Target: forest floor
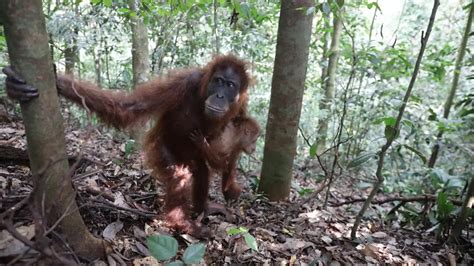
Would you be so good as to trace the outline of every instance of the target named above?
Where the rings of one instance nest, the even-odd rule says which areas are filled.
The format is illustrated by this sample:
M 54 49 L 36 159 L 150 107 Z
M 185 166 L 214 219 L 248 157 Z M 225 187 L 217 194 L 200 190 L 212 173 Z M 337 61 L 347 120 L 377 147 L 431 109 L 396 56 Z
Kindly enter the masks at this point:
M 243 193 L 238 201 L 226 205 L 233 217 L 233 222 L 228 221 L 222 216 L 208 216 L 201 221 L 211 228 L 215 235 L 209 240 L 204 242 L 207 246 L 204 260 L 206 264 L 301 264 L 326 265 L 331 262 L 348 263 L 410 263 L 451 264 L 457 262 L 472 264 L 473 252 L 460 253 L 443 244 L 436 241 L 434 230 L 417 230 L 396 220 L 388 221 L 381 215 L 396 206 L 397 202 L 371 206 L 358 232 L 359 242 L 352 242 L 349 237 L 351 228 L 361 203 L 350 204 L 334 207 L 335 203 L 366 196 L 367 190 L 357 189 L 352 178 L 338 175 L 331 189 L 328 207 L 323 208 L 324 192 L 309 198 L 300 196 L 296 188 L 318 189 L 319 185 L 314 178 L 306 177 L 311 172 L 318 173 L 317 164 L 311 162 L 295 171 L 295 179 L 289 200 L 284 202 L 269 202 L 255 192 L 255 171 L 240 172 L 238 181 L 243 187 Z M 110 133 L 102 133 L 94 127 L 79 130 L 77 126 L 68 126 L 67 131 L 67 149 L 69 155 L 81 155 L 83 159 L 74 173 L 73 181 L 78 194 L 77 198 L 81 213 L 91 231 L 113 244 L 116 261 L 137 265 L 157 263 L 146 248 L 146 236 L 154 234 L 169 234 L 176 237 L 179 243 L 179 253 L 175 259 L 179 259 L 188 245 L 199 241 L 189 236 L 176 234 L 165 227 L 161 219 L 163 192 L 144 166 L 142 153 L 136 152 L 126 155 L 125 138 L 111 130 L 103 130 Z M 0 212 L 24 198 L 32 189 L 28 168 L 23 159 L 0 160 L 0 177 L 1 191 Z M 0 262 L 17 257 L 19 263 L 33 263 L 39 256 L 4 231 L 0 231 Z M 21 121 L 13 122 L 0 122 L 0 147 L 13 147 L 25 152 L 25 132 Z M 34 239 L 34 227 L 31 216 L 26 210 L 16 212 L 14 220 L 16 228 L 30 239 Z M 258 242 L 258 252 L 250 249 L 241 235 L 228 235 L 227 229 L 245 226 Z M 225 204 L 220 190 L 219 178 L 214 178 L 210 196 L 213 201 Z M 105 261 L 96 265 L 107 265 Z M 113 260 L 107 263 L 113 265 Z

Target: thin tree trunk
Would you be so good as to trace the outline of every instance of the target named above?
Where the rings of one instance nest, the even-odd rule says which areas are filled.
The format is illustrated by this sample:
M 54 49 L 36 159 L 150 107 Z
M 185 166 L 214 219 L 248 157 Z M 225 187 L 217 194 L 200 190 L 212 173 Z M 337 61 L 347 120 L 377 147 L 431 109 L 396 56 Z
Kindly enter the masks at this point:
M 461 208 L 461 211 L 458 216 L 453 227 L 449 240 L 451 242 L 456 242 L 459 238 L 461 234 L 462 230 L 466 225 L 466 220 L 468 217 L 469 213 L 469 209 L 472 209 L 474 204 L 474 178 L 471 178 L 468 189 Z
M 402 103 L 399 109 L 399 112 L 394 127 L 386 126 L 385 133 L 386 131 L 386 143 L 382 146 L 378 156 L 376 175 L 377 179 L 369 195 L 363 205 L 357 216 L 351 231 L 351 239 L 355 239 L 357 230 L 366 211 L 375 195 L 383 184 L 384 178 L 382 173 L 385 156 L 387 151 L 393 142 L 397 137 L 400 129 L 400 125 L 406 105 L 411 95 L 419 70 L 423 56 L 430 34 L 432 30 L 437 10 L 440 3 L 439 0 L 434 0 L 434 2 L 430 18 L 426 33 L 422 32 L 421 45 L 412 76 L 406 92 Z
M 314 5 L 314 1 L 308 0 L 298 0 L 290 1 L 282 0 L 281 5 L 273 79 L 265 141 L 264 156 L 259 190 L 268 196 L 270 200 L 278 200 L 287 198 L 289 194 L 291 185 L 293 162 L 296 151 L 296 144 L 298 127 L 300 116 L 307 68 L 312 22 L 312 14 L 307 15 L 305 10 Z
M 446 119 L 449 117 L 450 110 L 452 106 L 458 85 L 462 67 L 463 59 L 464 57 L 468 39 L 471 32 L 471 29 L 474 11 L 474 3 L 471 3 L 469 10 L 469 13 L 465 29 L 458 52 L 455 64 L 454 74 L 452 83 L 450 91 L 445 103 L 444 106 L 443 118 Z M 433 168 L 436 162 L 440 148 L 440 144 L 444 132 L 441 129 L 436 136 L 436 141 L 431 154 L 428 164 L 428 168 Z
M 325 90 L 325 95 L 320 104 L 320 110 L 327 110 L 327 115 L 326 119 L 322 119 L 319 124 L 318 135 L 317 148 L 319 152 L 325 150 L 328 130 L 328 126 L 330 119 L 330 109 L 331 103 L 334 97 L 335 91 L 335 85 L 337 65 L 338 60 L 339 56 L 339 47 L 342 24 L 341 18 L 337 14 L 333 13 L 333 30 L 332 35 L 331 46 L 329 52 L 330 53 L 328 63 L 327 77 L 326 78 L 324 92 Z
M 98 49 L 93 48 L 93 56 L 95 71 L 96 78 L 96 82 L 97 86 L 102 87 L 101 69 L 100 56 L 100 51 L 95 51 Z
M 40 96 L 28 103 L 21 104 L 27 139 L 28 153 L 35 188 L 33 194 L 34 202 L 38 212 L 44 215 L 49 226 L 59 222 L 59 228 L 67 241 L 79 256 L 93 260 L 105 256 L 104 242 L 94 237 L 87 229 L 79 213 L 75 200 L 75 193 L 68 171 L 68 163 L 65 148 L 65 142 L 63 122 L 59 110 L 59 101 L 57 96 L 53 66 L 48 48 L 48 41 L 41 0 L 24 1 L 14 0 L 2 0 L 0 4 L 0 15 L 5 31 L 10 59 L 12 66 L 22 73 L 25 80 L 40 90 Z
M 74 34 L 72 39 L 71 42 L 66 44 L 66 47 L 64 51 L 65 65 L 65 70 L 66 74 L 73 74 L 75 66 L 77 55 L 77 49 L 78 51 L 77 42 L 78 28 L 74 26 L 73 32 Z M 77 2 L 73 2 L 74 10 L 75 15 L 78 16 L 79 15 L 78 8 L 79 3 Z
M 321 78 L 321 88 L 324 89 L 325 87 L 328 70 L 328 64 L 327 66 L 328 61 L 327 56 L 328 56 L 329 44 L 330 34 L 329 30 L 327 30 L 330 26 L 329 19 L 330 21 L 330 14 L 328 14 L 328 18 L 326 19 L 323 18 L 324 20 L 325 33 L 324 33 L 322 41 L 323 43 L 322 59 L 320 60 L 324 63 L 322 67 Z
M 146 26 L 143 21 L 139 15 L 131 18 L 132 39 L 132 59 L 133 77 L 133 81 L 134 87 L 149 80 L 150 70 L 149 58 L 148 39 L 148 31 Z M 139 14 L 139 3 L 135 0 L 129 0 L 129 8 Z
M 373 16 L 371 22 L 369 31 L 369 35 L 367 43 L 367 47 L 364 49 L 369 49 L 372 39 L 373 29 L 378 10 L 375 7 Z M 356 115 L 352 115 L 349 127 L 350 130 L 356 135 L 358 134 L 360 126 L 365 124 L 365 122 L 361 122 L 360 120 L 359 123 L 358 122 L 355 130 L 353 129 L 354 121 L 356 117 Z M 357 139 L 354 135 L 354 138 L 348 143 L 346 153 L 346 158 L 348 159 L 350 158 L 351 150 L 355 145 L 357 141 Z M 359 84 L 358 86 L 356 95 L 359 96 L 362 88 L 365 75 L 365 70 L 361 70 L 360 73 L 359 80 Z M 364 101 L 363 101 L 360 108 L 361 112 L 364 112 Z M 352 94 L 351 96 L 348 98 L 352 98 Z M 378 4 L 378 0 L 377 1 L 376 3 Z
M 214 0 L 213 3 L 213 24 L 214 22 L 213 29 L 215 41 L 215 54 L 219 54 L 220 52 L 219 36 L 218 31 L 218 21 L 217 8 L 218 4 L 217 0 Z

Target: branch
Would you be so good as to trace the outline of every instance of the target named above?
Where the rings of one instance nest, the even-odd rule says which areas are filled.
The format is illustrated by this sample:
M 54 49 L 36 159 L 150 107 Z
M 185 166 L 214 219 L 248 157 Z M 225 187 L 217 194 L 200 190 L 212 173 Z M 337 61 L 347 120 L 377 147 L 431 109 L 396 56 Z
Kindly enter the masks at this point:
M 434 195 L 423 195 L 421 196 L 415 196 L 407 197 L 397 196 L 389 197 L 381 199 L 374 199 L 371 203 L 378 204 L 383 204 L 396 201 L 405 202 L 403 203 L 410 202 L 423 202 L 436 201 L 438 196 Z M 337 203 L 331 203 L 331 206 L 336 207 L 349 204 L 366 201 L 366 198 L 353 198 L 353 199 Z M 462 201 L 458 200 L 450 199 L 450 201 L 454 204 L 459 206 L 462 205 Z

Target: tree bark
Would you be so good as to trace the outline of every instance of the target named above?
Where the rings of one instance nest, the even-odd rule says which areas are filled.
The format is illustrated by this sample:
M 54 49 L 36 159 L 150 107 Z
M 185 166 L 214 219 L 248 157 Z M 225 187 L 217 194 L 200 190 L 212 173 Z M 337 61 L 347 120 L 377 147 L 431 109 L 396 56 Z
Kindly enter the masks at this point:
M 34 205 L 39 208 L 38 212 L 44 215 L 47 220 L 47 224 L 51 226 L 59 221 L 59 227 L 67 241 L 78 255 L 91 260 L 105 256 L 104 242 L 94 237 L 87 229 L 79 213 L 75 200 L 75 194 L 68 171 L 68 164 L 65 149 L 65 142 L 63 122 L 59 110 L 59 105 L 51 57 L 48 47 L 48 40 L 42 8 L 42 2 L 38 0 L 27 1 L 15 0 L 2 0 L 0 4 L 0 16 L 3 23 L 7 42 L 8 50 L 12 66 L 22 73 L 25 80 L 40 90 L 40 96 L 36 99 L 21 105 L 26 131 L 29 158 L 35 188 L 33 193 Z
M 313 7 L 314 1 L 304 0 L 287 1 L 283 0 L 281 5 L 273 79 L 265 141 L 264 156 L 259 190 L 268 196 L 270 200 L 280 200 L 288 197 L 290 190 L 294 157 L 296 152 L 296 144 L 298 127 L 300 116 L 306 75 L 313 14 L 306 14 L 308 8 Z
M 149 60 L 148 37 L 148 33 L 147 28 L 143 21 L 139 15 L 139 3 L 135 0 L 129 0 L 129 4 L 130 10 L 134 11 L 138 15 L 131 18 L 132 40 L 132 59 L 133 77 L 133 81 L 134 87 L 149 80 L 150 67 Z
M 450 91 L 445 103 L 444 106 L 443 118 L 446 119 L 450 116 L 449 115 L 457 89 L 461 72 L 463 60 L 465 53 L 467 43 L 471 29 L 474 11 L 474 3 L 471 3 L 469 9 L 469 13 L 466 26 L 464 32 L 458 52 L 455 64 L 453 79 Z M 440 143 L 444 132 L 441 129 L 436 136 L 436 141 L 431 154 L 428 164 L 428 168 L 433 168 L 436 162 L 440 147 Z
M 321 119 L 320 123 L 319 123 L 317 147 L 318 151 L 324 151 L 326 146 L 326 142 L 328 129 L 328 125 L 330 120 L 330 111 L 331 103 L 334 97 L 335 91 L 335 85 L 337 65 L 339 56 L 339 47 L 342 24 L 341 18 L 338 14 L 334 13 L 333 17 L 333 29 L 330 49 L 329 52 L 330 53 L 328 62 L 327 75 L 325 78 L 325 83 L 324 89 L 325 95 L 320 104 L 320 110 L 327 110 L 327 115 L 326 119 Z
M 461 208 L 461 211 L 458 216 L 453 227 L 453 229 L 449 238 L 450 242 L 456 242 L 459 238 L 461 234 L 462 230 L 466 225 L 466 220 L 468 217 L 469 213 L 469 209 L 472 209 L 474 204 L 474 178 L 471 178 L 468 189 Z

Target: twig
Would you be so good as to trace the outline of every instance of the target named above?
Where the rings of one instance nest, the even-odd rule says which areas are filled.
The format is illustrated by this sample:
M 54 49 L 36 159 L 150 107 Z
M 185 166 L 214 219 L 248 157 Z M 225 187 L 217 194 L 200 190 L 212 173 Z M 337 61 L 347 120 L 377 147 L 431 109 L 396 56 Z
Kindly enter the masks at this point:
M 38 251 L 42 254 L 54 260 L 61 262 L 61 264 L 66 265 L 78 265 L 73 261 L 72 261 L 60 256 L 53 250 L 48 246 L 45 246 L 39 245 L 31 241 L 17 231 L 15 227 L 13 225 L 10 218 L 6 220 L 1 220 L 0 223 L 13 237 L 20 241 L 27 246 Z
M 417 196 L 407 197 L 397 196 L 389 197 L 381 199 L 374 199 L 371 203 L 378 204 L 383 204 L 396 201 L 405 202 L 429 202 L 438 200 L 436 195 L 423 195 L 421 196 Z M 366 201 L 366 198 L 355 198 L 350 200 L 342 202 L 336 203 L 331 203 L 331 206 L 337 207 L 339 206 L 356 203 L 358 202 L 362 202 Z M 462 201 L 453 199 L 449 199 L 452 203 L 459 206 L 462 204 Z
M 96 199 L 92 198 L 91 200 L 96 203 L 102 204 L 102 206 L 98 205 L 92 205 L 95 207 L 102 207 L 115 210 L 118 211 L 123 211 L 138 215 L 149 218 L 154 217 L 155 217 L 159 214 L 156 213 L 134 209 L 129 208 L 120 206 L 118 206 L 110 202 L 98 199 Z
M 351 230 L 351 238 L 353 241 L 356 237 L 356 233 L 361 222 L 365 212 L 369 206 L 378 191 L 381 187 L 384 181 L 383 170 L 384 162 L 386 153 L 399 134 L 400 125 L 406 106 L 411 95 L 420 67 L 423 56 L 434 22 L 438 7 L 440 4 L 440 0 L 434 0 L 433 6 L 426 32 L 423 31 L 421 39 L 421 46 L 417 57 L 412 76 L 398 113 L 396 120 L 395 125 L 386 127 L 386 133 L 387 129 L 391 133 L 386 135 L 386 142 L 380 149 L 375 176 L 377 177 L 377 181 L 374 184 L 372 189 L 362 207 L 357 215 Z

